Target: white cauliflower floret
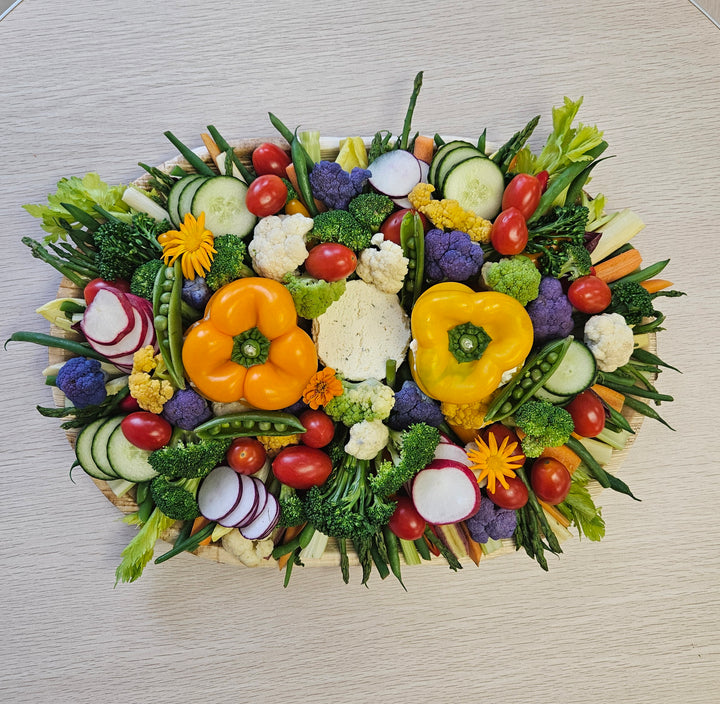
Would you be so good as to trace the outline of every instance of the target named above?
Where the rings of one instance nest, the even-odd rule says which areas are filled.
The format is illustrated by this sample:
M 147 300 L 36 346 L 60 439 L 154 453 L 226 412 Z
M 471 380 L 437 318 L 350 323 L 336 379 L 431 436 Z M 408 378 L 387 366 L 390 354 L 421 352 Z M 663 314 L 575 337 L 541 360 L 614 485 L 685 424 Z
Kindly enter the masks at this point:
M 362 421 L 351 426 L 349 434 L 349 439 L 344 448 L 346 453 L 361 460 L 370 460 L 377 456 L 387 445 L 389 438 L 389 431 L 386 425 L 380 420 L 373 420 L 371 421 Z
M 357 275 L 367 283 L 375 285 L 378 289 L 386 293 L 397 293 L 402 289 L 405 277 L 408 271 L 408 259 L 403 255 L 401 246 L 384 238 L 383 233 L 376 233 L 370 242 L 378 248 L 368 247 L 360 253 L 356 270 Z
M 255 226 L 253 239 L 249 243 L 248 250 L 255 270 L 259 276 L 281 281 L 286 274 L 294 271 L 303 264 L 307 257 L 306 236 L 313 228 L 313 220 L 299 213 L 288 216 L 271 216 L 263 218 Z
M 255 567 L 261 565 L 263 561 L 269 557 L 273 551 L 274 545 L 272 538 L 255 541 L 247 539 L 240 533 L 238 529 L 234 529 L 222 537 L 222 547 L 248 567 Z
M 633 352 L 634 346 L 633 330 L 626 322 L 623 316 L 617 313 L 605 313 L 593 316 L 586 322 L 584 329 L 584 341 L 595 357 L 598 367 L 601 371 L 612 372 L 628 363 Z

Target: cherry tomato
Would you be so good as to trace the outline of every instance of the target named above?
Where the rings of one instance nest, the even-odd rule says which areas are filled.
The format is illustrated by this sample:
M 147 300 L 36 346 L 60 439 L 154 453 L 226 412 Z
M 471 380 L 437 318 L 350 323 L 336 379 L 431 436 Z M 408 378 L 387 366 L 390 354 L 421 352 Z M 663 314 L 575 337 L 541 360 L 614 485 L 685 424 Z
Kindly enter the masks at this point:
M 300 434 L 301 442 L 305 445 L 315 448 L 321 448 L 326 446 L 333 438 L 335 431 L 335 422 L 324 411 L 320 410 L 309 409 L 299 414 L 299 419 L 301 423 L 305 428 L 307 432 Z
M 581 312 L 587 314 L 594 314 L 601 313 L 610 305 L 612 294 L 610 287 L 601 279 L 596 276 L 588 275 L 579 278 L 572 282 L 567 293 L 571 305 Z
M 390 215 L 383 223 L 380 228 L 380 232 L 382 232 L 385 240 L 391 241 L 399 245 L 400 243 L 400 228 L 402 220 L 406 213 L 411 212 L 415 212 L 411 209 L 401 209 Z M 426 232 L 429 228 L 429 222 L 423 214 L 419 214 L 423 223 L 423 227 Z
M 130 292 L 130 284 L 126 281 L 119 279 L 115 281 L 107 281 L 100 278 L 96 278 L 87 283 L 83 290 L 83 295 L 86 303 L 90 304 L 99 290 L 103 289 L 118 290 L 126 293 Z
M 547 170 L 543 170 L 536 174 L 536 177 L 540 183 L 543 193 L 547 188 L 549 178 L 549 174 Z
M 571 483 L 571 475 L 565 466 L 557 460 L 550 458 L 539 458 L 534 462 L 531 470 L 530 483 L 534 492 L 538 498 L 552 505 L 560 503 L 565 499 L 569 491 Z
M 253 180 L 248 189 L 246 196 L 246 205 L 249 211 L 258 217 L 264 217 L 272 215 L 281 210 L 285 205 L 287 198 L 287 187 L 278 175 L 270 174 L 260 176 Z
M 127 395 L 122 399 L 118 405 L 118 409 L 124 412 L 132 412 L 140 410 L 140 406 L 135 398 L 129 395 Z
M 565 408 L 572 416 L 575 428 L 574 432 L 584 437 L 596 437 L 603 429 L 605 425 L 605 409 L 600 399 L 591 389 L 587 389 L 576 396 Z
M 272 174 L 282 178 L 286 178 L 286 168 L 291 164 L 291 157 L 280 147 L 271 143 L 263 143 L 253 150 L 251 158 L 254 170 L 259 175 L 265 175 Z
M 495 484 L 495 492 L 487 491 L 487 496 L 493 503 L 502 508 L 513 510 L 519 509 L 527 503 L 529 496 L 528 490 L 521 478 L 517 477 L 505 477 L 509 487 L 506 490 L 498 480 Z
M 284 447 L 275 458 L 272 464 L 273 473 L 280 482 L 298 490 L 305 490 L 324 483 L 332 471 L 332 463 L 330 457 L 322 450 L 302 445 Z
M 130 443 L 143 450 L 154 451 L 168 444 L 172 435 L 172 427 L 170 423 L 159 415 L 145 411 L 138 411 L 129 414 L 121 421 L 121 428 L 124 435 Z
M 285 214 L 290 215 L 297 214 L 301 214 L 306 217 L 310 217 L 309 211 L 305 206 L 299 199 L 294 198 L 286 202 L 285 209 Z
M 520 253 L 524 250 L 528 240 L 528 232 L 525 219 L 519 209 L 513 206 L 499 213 L 492 226 L 491 235 L 492 247 L 502 255 L 515 255 Z
M 503 194 L 502 203 L 502 209 L 505 210 L 510 207 L 516 207 L 521 213 L 526 220 L 533 214 L 539 203 L 542 193 L 543 188 L 541 183 L 537 177 L 524 173 L 518 173 L 510 182 L 506 187 Z
M 250 475 L 260 470 L 263 466 L 265 462 L 267 454 L 264 446 L 257 439 L 248 437 L 240 437 L 233 440 L 226 453 L 226 460 L 228 465 L 235 471 L 240 474 Z
M 406 496 L 400 496 L 397 501 L 397 505 L 395 510 L 388 523 L 388 527 L 397 537 L 401 539 L 414 541 L 422 537 L 425 531 L 426 526 L 426 522 L 416 510 L 410 498 Z
M 340 280 L 345 278 L 354 272 L 357 265 L 357 256 L 350 248 L 338 243 L 323 243 L 312 248 L 304 264 L 307 273 L 314 278 L 332 282 Z

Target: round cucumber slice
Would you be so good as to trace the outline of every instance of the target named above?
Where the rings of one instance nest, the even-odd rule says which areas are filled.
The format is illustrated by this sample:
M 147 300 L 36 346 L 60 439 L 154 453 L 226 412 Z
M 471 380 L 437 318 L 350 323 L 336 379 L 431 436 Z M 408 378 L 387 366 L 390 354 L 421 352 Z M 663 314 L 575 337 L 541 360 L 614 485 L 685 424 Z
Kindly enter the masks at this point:
M 453 167 L 446 176 L 442 195 L 446 198 L 456 200 L 464 209 L 473 212 L 479 217 L 489 220 L 494 219 L 500 211 L 505 184 L 502 171 L 492 160 L 484 156 L 480 155 L 461 162 Z

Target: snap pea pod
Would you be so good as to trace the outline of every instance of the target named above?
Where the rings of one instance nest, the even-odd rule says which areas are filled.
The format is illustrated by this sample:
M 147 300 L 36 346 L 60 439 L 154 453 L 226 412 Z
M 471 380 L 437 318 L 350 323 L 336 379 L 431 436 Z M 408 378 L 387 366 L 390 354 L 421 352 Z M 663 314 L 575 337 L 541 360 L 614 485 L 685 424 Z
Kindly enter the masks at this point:
M 530 359 L 526 363 L 520 372 L 505 386 L 503 390 L 491 404 L 485 416 L 485 421 L 489 423 L 501 420 L 511 415 L 524 403 L 529 400 L 554 372 L 562 361 L 574 337 L 569 337 L 549 342 Z
M 314 217 L 318 214 L 318 210 L 316 206 L 309 178 L 309 170 L 313 167 L 308 165 L 308 161 L 309 157 L 296 133 L 291 142 L 291 156 L 292 162 L 295 168 L 295 174 L 300 194 L 310 215 Z
M 406 592 L 407 590 L 402 580 L 401 569 L 401 565 L 399 557 L 399 541 L 395 535 L 388 526 L 385 526 L 382 531 L 390 570 Z
M 409 311 L 417 300 L 421 293 L 424 273 L 424 230 L 419 213 L 415 212 L 407 212 L 401 221 L 400 234 L 400 242 L 404 256 L 408 259 L 408 271 L 401 294 L 402 303 L 404 308 Z
M 631 396 L 627 395 L 625 397 L 625 405 L 639 413 L 647 417 L 658 421 L 670 429 L 674 430 L 650 405 L 639 400 Z
M 172 267 L 161 267 L 156 277 L 153 290 L 153 308 L 154 324 L 159 349 L 172 382 L 179 389 L 185 389 L 184 372 L 182 362 L 183 325 L 182 320 L 182 290 L 183 280 L 180 260 L 176 260 Z
M 256 435 L 283 436 L 306 432 L 305 428 L 296 416 L 282 411 L 247 411 L 214 418 L 196 427 L 194 431 L 201 439 L 213 439 L 232 438 Z

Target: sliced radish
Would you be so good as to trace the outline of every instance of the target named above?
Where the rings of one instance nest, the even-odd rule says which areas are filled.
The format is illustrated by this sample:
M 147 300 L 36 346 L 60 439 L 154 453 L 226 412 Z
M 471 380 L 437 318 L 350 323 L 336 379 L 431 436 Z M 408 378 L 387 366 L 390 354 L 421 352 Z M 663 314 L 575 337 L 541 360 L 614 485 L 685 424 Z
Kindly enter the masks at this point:
M 422 177 L 420 162 L 415 156 L 405 150 L 394 150 L 383 154 L 373 161 L 368 168 L 372 174 L 369 180 L 370 184 L 377 190 L 393 198 L 402 198 L 407 196 L 410 192 L 420 181 Z
M 249 524 L 239 529 L 241 534 L 248 540 L 261 540 L 269 536 L 279 520 L 280 512 L 279 504 L 274 495 L 268 493 L 268 499 L 265 507 L 258 517 Z
M 414 478 L 411 491 L 413 503 L 416 509 L 425 520 L 434 524 L 450 524 L 464 520 L 476 513 L 480 505 L 481 495 L 475 476 L 465 464 L 451 460 L 433 460 L 427 467 L 419 472 Z
M 131 307 L 133 324 L 127 333 L 114 343 L 110 344 L 103 344 L 89 340 L 89 342 L 94 349 L 110 359 L 113 359 L 132 354 L 137 350 L 144 339 L 149 325 L 148 318 L 134 307 Z
M 419 183 L 428 183 L 429 164 L 421 160 L 418 160 L 421 175 Z M 391 198 L 396 205 L 401 208 L 406 209 L 412 208 L 412 202 L 406 197 L 394 197 Z
M 241 492 L 238 503 L 229 513 L 218 520 L 219 524 L 226 527 L 233 527 L 237 524 L 247 520 L 249 516 L 255 515 L 259 498 L 259 494 L 255 483 L 248 477 L 240 474 Z
M 134 327 L 133 308 L 123 293 L 116 289 L 104 288 L 98 290 L 91 303 L 87 306 L 80 324 L 83 333 L 91 345 L 95 343 L 105 345 L 111 345 L 117 342 Z
M 215 468 L 204 478 L 198 490 L 197 499 L 200 512 L 207 520 L 218 521 L 234 510 L 241 498 L 241 481 L 238 474 L 228 466 L 220 466 Z
M 253 522 L 260 514 L 264 510 L 268 500 L 269 493 L 264 483 L 254 477 L 247 477 L 253 481 L 258 498 L 253 512 L 249 513 L 244 519 L 236 522 L 235 527 L 242 528 Z
M 445 443 L 441 442 L 437 447 L 433 457 L 438 460 L 451 460 L 459 462 L 469 467 L 472 463 L 465 449 L 453 443 Z

